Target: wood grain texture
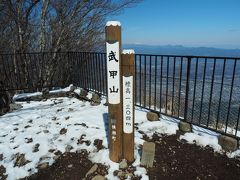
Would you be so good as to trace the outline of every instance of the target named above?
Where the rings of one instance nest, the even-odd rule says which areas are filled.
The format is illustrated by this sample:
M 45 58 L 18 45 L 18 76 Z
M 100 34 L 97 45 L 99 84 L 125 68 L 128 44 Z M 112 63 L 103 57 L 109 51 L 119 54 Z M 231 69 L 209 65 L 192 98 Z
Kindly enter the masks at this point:
M 128 133 L 128 134 L 123 132 L 123 158 L 127 160 L 130 164 L 131 163 L 134 161 L 134 130 L 135 114 L 134 104 L 135 100 L 134 98 L 135 96 L 135 85 L 135 64 L 135 55 L 133 54 L 122 54 L 121 57 L 122 61 L 122 65 L 121 67 L 123 76 L 133 76 L 133 105 L 132 103 L 133 109 L 133 131 L 132 131 L 133 133 Z
M 108 111 L 109 131 L 109 152 L 110 150 L 109 157 L 110 159 L 115 162 L 119 162 L 122 158 L 122 134 L 123 129 L 122 124 L 123 124 L 122 115 L 122 101 L 121 102 L 120 104 L 108 104 Z M 119 43 L 119 54 L 122 54 L 121 53 L 121 27 L 119 26 L 106 26 L 106 41 L 110 43 L 118 41 Z M 116 138 L 117 139 L 113 140 L 113 136 L 112 132 L 113 132 L 112 126 L 116 121 Z M 120 99 L 122 100 L 122 87 L 121 88 L 122 82 L 121 77 L 121 67 L 120 69 L 119 71 L 120 75 L 120 90 L 121 94 Z M 120 68 L 121 66 L 121 55 L 120 56 L 119 62 Z

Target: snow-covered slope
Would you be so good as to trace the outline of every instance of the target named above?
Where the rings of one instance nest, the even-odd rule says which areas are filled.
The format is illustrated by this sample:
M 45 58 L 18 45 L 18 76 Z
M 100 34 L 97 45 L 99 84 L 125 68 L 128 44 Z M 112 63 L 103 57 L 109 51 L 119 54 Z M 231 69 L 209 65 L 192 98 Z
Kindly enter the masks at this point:
M 19 103 L 24 107 L 19 110 L 0 117 L 0 154 L 4 158 L 0 162 L 0 166 L 2 165 L 6 168 L 6 172 L 9 180 L 21 178 L 28 176 L 38 171 L 37 166 L 47 161 L 50 165 L 54 162 L 55 156 L 54 152 L 59 151 L 63 153 L 66 151 L 75 152 L 81 149 L 86 149 L 89 153 L 89 157 L 91 161 L 104 164 L 109 166 L 109 170 L 108 179 L 115 179 L 113 172 L 118 169 L 119 164 L 113 162 L 108 158 L 109 156 L 107 137 L 107 106 L 102 105 L 107 101 L 102 99 L 102 103 L 98 106 L 91 106 L 89 102 L 82 102 L 77 99 L 64 97 L 65 98 L 55 98 L 44 101 L 34 102 L 29 103 L 25 102 Z M 178 127 L 178 121 L 171 119 L 165 118 L 160 121 L 152 122 L 147 121 L 146 116 L 146 111 L 137 107 L 135 112 L 136 116 L 135 122 L 139 131 L 142 131 L 150 137 L 155 133 L 168 135 L 175 134 Z M 216 135 L 203 135 L 205 134 L 188 133 L 181 137 L 190 141 L 197 140 L 199 145 L 210 145 L 217 151 L 221 151 L 221 147 L 216 143 L 217 138 Z M 142 176 L 142 179 L 148 179 L 145 168 L 140 167 L 140 158 L 139 149 L 144 141 L 141 133 L 135 131 L 135 156 L 136 160 L 133 164 L 136 168 L 135 174 Z M 24 165 L 16 166 L 17 154 L 23 154 L 25 158 L 29 162 Z M 104 148 L 98 151 L 93 144 L 95 139 L 102 139 Z M 237 151 L 229 155 L 234 156 L 240 154 L 240 152 Z M 89 143 L 79 143 L 79 138 Z M 206 139 L 199 140 L 201 137 Z

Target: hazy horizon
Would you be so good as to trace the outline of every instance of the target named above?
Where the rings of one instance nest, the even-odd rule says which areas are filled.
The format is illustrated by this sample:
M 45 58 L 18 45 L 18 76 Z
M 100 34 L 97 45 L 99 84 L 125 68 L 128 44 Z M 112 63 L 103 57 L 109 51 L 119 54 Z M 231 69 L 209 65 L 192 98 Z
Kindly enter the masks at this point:
M 181 1 L 177 0 L 145 0 L 131 8 L 124 10 L 122 14 L 114 16 L 111 20 L 116 20 L 121 22 L 122 26 L 122 35 L 123 43 L 128 44 L 138 44 L 161 45 L 182 45 L 186 47 L 208 47 L 226 49 L 240 49 L 240 25 L 239 21 L 240 17 L 240 12 L 239 10 L 240 4 L 239 0 L 182 0 Z

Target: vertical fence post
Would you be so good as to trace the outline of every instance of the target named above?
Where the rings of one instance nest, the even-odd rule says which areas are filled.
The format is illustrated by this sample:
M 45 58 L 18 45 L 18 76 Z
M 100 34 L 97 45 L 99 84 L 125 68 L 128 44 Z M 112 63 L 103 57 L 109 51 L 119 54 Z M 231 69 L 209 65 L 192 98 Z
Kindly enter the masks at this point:
M 190 78 L 191 62 L 191 57 L 188 57 L 187 62 L 187 69 L 186 86 L 185 103 L 184 116 L 184 120 L 187 121 L 188 108 L 188 104 L 189 88 Z
M 110 149 L 109 155 L 110 159 L 115 162 L 119 162 L 122 158 L 122 102 L 122 98 L 121 75 L 121 71 L 120 67 L 121 63 L 121 59 L 120 55 L 121 49 L 121 26 L 119 22 L 109 21 L 106 25 L 106 48 L 107 52 L 106 56 L 107 64 L 107 82 L 108 106 L 109 138 L 109 151 Z
M 123 88 L 123 158 L 130 162 L 130 163 L 134 161 L 134 109 L 134 105 L 135 93 L 134 89 L 135 81 L 134 83 L 135 77 L 135 58 L 134 51 L 132 50 L 124 50 L 121 56 L 122 64 L 121 68 L 122 72 Z

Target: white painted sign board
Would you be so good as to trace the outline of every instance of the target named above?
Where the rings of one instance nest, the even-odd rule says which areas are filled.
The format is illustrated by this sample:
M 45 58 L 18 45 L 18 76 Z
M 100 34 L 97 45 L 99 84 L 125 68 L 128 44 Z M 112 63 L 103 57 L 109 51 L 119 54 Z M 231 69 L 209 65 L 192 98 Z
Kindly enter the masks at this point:
M 124 133 L 133 133 L 133 76 L 123 76 L 123 127 Z
M 120 57 L 119 50 L 119 42 L 109 43 L 107 41 L 106 45 L 107 57 L 107 67 L 108 85 L 108 103 L 111 104 L 119 104 L 120 102 L 120 65 L 119 61 Z

